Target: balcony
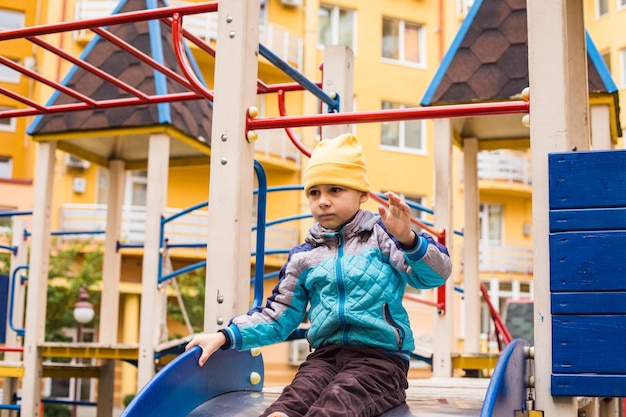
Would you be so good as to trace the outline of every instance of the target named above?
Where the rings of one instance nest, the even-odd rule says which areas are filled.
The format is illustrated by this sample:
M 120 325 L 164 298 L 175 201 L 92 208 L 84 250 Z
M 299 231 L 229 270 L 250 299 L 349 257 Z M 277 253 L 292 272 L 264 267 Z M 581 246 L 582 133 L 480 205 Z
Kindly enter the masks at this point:
M 496 241 L 479 241 L 479 271 L 482 273 L 505 274 L 511 274 L 532 275 L 533 269 L 532 248 L 528 247 L 507 245 Z
M 505 182 L 508 184 L 517 184 L 527 186 L 532 185 L 532 179 L 531 162 L 529 157 L 526 152 L 503 150 L 496 151 L 483 151 L 478 154 L 477 168 L 479 180 L 498 181 Z
M 291 35 L 288 30 L 275 24 L 262 20 L 259 29 L 259 41 L 279 57 L 299 70 L 302 68 L 302 40 Z M 217 32 L 217 13 L 206 13 L 186 16 L 183 23 L 184 28 L 194 35 L 199 37 L 207 42 L 215 41 Z M 74 20 L 81 20 L 104 17 L 110 15 L 118 4 L 119 0 L 85 0 L 76 2 Z M 92 35 L 87 31 L 74 32 L 74 40 L 85 40 Z M 192 2 L 178 1 L 169 1 L 169 6 L 180 6 L 193 4 Z
M 61 214 L 60 229 L 65 233 L 58 237 L 59 243 L 65 243 L 75 240 L 88 240 L 93 243 L 103 243 L 106 224 L 106 216 L 107 204 L 63 204 L 61 208 Z M 207 211 L 202 209 L 198 209 L 177 218 L 165 225 L 165 237 L 170 245 L 191 245 L 197 253 L 193 256 L 206 257 L 205 247 L 209 233 Z M 144 241 L 146 226 L 146 208 L 142 206 L 123 206 L 120 239 L 121 243 L 131 245 L 141 245 Z M 271 226 L 266 229 L 266 250 L 275 250 L 290 249 L 298 243 L 299 231 L 299 223 L 289 222 Z M 165 219 L 178 213 L 183 209 L 168 208 L 163 215 Z M 256 233 L 252 232 L 251 252 L 255 252 L 256 238 Z M 286 260 L 286 255 L 277 255 L 280 260 Z
M 281 129 L 270 129 L 268 130 L 258 131 L 259 138 L 255 143 L 255 158 L 265 166 L 273 165 L 277 165 L 283 168 L 289 168 L 296 170 L 300 170 L 300 164 L 301 152 L 291 142 L 287 137 L 285 132 Z

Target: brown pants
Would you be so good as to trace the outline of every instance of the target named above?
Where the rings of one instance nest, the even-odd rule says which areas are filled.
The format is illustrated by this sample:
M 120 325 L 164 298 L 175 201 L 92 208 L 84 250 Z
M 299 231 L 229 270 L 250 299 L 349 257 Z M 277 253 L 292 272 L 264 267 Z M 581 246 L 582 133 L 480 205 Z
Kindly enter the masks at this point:
M 379 415 L 390 409 L 403 403 L 406 397 L 408 361 L 377 349 L 358 347 L 330 346 L 315 350 L 300 367 L 292 383 L 285 388 L 280 396 L 260 417 L 265 417 L 273 412 L 280 411 L 291 417 L 367 417 Z

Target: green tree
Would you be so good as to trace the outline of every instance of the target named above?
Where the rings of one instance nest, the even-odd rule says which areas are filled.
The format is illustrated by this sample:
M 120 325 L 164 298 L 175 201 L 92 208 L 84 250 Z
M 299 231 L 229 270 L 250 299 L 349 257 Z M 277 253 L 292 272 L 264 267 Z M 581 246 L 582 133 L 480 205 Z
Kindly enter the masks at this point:
M 206 270 L 202 268 L 197 270 L 180 276 L 176 278 L 183 302 L 184 307 L 186 311 L 194 332 L 201 332 L 203 329 L 204 305 L 205 283 L 205 278 Z M 184 319 L 182 310 L 177 302 L 168 302 L 167 309 L 168 315 L 170 319 L 184 323 Z M 171 338 L 178 338 L 184 335 L 171 334 Z
M 76 322 L 73 316 L 74 305 L 78 299 L 78 291 L 84 284 L 88 287 L 100 282 L 102 278 L 103 252 L 100 246 L 93 247 L 79 241 L 75 241 L 51 254 L 48 279 L 67 278 L 58 284 L 49 285 L 47 293 L 48 299 L 47 303 L 46 340 L 55 341 L 68 341 L 63 332 L 63 328 L 71 328 L 76 326 Z M 100 293 L 96 291 L 90 291 L 90 302 L 95 306 L 99 305 Z M 89 326 L 95 326 L 98 319 L 97 315 Z

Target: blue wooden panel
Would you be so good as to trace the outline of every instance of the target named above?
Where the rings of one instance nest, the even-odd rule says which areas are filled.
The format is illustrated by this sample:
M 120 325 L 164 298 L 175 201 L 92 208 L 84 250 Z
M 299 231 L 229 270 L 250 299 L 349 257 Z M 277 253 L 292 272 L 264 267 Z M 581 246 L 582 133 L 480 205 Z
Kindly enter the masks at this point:
M 619 230 L 626 230 L 626 207 L 621 208 L 595 209 L 550 210 L 549 215 L 549 226 L 551 232 L 584 231 Z
M 592 151 L 549 154 L 549 204 L 551 209 L 578 208 L 626 207 L 626 150 L 614 150 L 610 151 Z
M 551 314 L 626 314 L 626 292 L 621 291 L 619 292 L 556 292 L 551 294 Z
M 556 396 L 578 396 L 601 397 L 626 397 L 626 376 L 622 375 L 576 375 L 552 374 L 551 381 L 551 395 Z
M 197 363 L 201 353 L 201 347 L 195 347 L 180 355 L 158 372 L 155 377 L 147 383 L 122 412 L 121 417 L 184 417 L 201 404 L 212 398 L 227 392 L 238 391 L 260 391 L 263 383 L 263 363 L 261 355 L 252 356 L 249 351 L 219 350 L 210 357 L 203 367 L 199 367 Z M 255 385 L 250 382 L 250 374 L 253 370 L 261 375 L 261 382 Z
M 553 233 L 549 235 L 550 255 L 550 279 L 551 291 L 626 291 L 626 231 L 607 231 L 605 232 L 577 232 Z
M 594 315 L 584 316 L 568 315 L 564 316 L 558 315 L 552 315 L 552 328 L 553 363 L 552 372 L 556 374 L 569 373 L 587 373 L 626 374 L 626 338 L 624 334 L 626 327 L 626 315 Z

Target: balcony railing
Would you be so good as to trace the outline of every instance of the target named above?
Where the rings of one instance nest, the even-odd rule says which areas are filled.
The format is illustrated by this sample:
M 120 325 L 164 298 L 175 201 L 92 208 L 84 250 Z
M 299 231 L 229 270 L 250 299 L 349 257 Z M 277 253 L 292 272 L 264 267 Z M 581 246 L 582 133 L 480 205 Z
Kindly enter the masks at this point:
M 65 233 L 57 238 L 62 242 L 87 239 L 97 242 L 104 242 L 104 234 L 94 234 L 93 231 L 104 231 L 106 226 L 106 214 L 107 206 L 103 204 L 64 204 L 61 208 L 61 216 L 60 229 Z M 207 210 L 196 210 L 177 218 L 165 225 L 165 237 L 170 245 L 180 244 L 195 245 L 201 250 L 206 243 L 209 232 Z M 120 241 L 125 244 L 142 244 L 144 240 L 146 227 L 146 208 L 142 206 L 123 206 Z M 291 222 L 271 226 L 266 229 L 266 250 L 285 249 L 290 249 L 298 243 L 299 224 Z M 181 211 L 182 209 L 168 208 L 163 215 L 167 218 Z M 251 252 L 255 251 L 256 233 L 252 232 Z
M 514 246 L 506 245 L 501 242 L 489 242 L 481 241 L 479 244 L 479 272 L 507 273 L 514 273 L 518 274 L 531 275 L 533 271 L 532 249 L 527 247 Z
M 486 152 L 487 151 L 478 153 L 477 168 L 478 178 L 482 180 L 486 180 L 505 181 L 509 183 L 517 183 L 525 185 L 531 185 L 532 181 L 531 172 L 531 163 L 530 159 L 526 153 L 517 151 L 496 151 Z
M 299 168 L 300 164 L 301 153 L 291 142 L 287 137 L 285 131 L 278 129 L 269 129 L 271 130 L 258 131 L 259 138 L 255 143 L 255 157 L 275 158 L 283 162 L 288 162 L 292 163 L 294 167 Z
M 262 20 L 259 29 L 259 41 L 282 59 L 288 62 L 300 71 L 302 67 L 302 40 L 292 36 L 288 30 L 275 24 Z M 217 31 L 217 12 L 185 16 L 183 24 L 185 29 L 208 42 L 216 39 Z M 80 20 L 103 17 L 110 15 L 118 4 L 119 0 L 85 0 L 76 2 L 75 11 L 75 19 Z M 170 6 L 188 5 L 192 2 L 178 1 L 169 1 Z M 86 31 L 76 32 L 75 39 L 82 39 L 89 35 Z

